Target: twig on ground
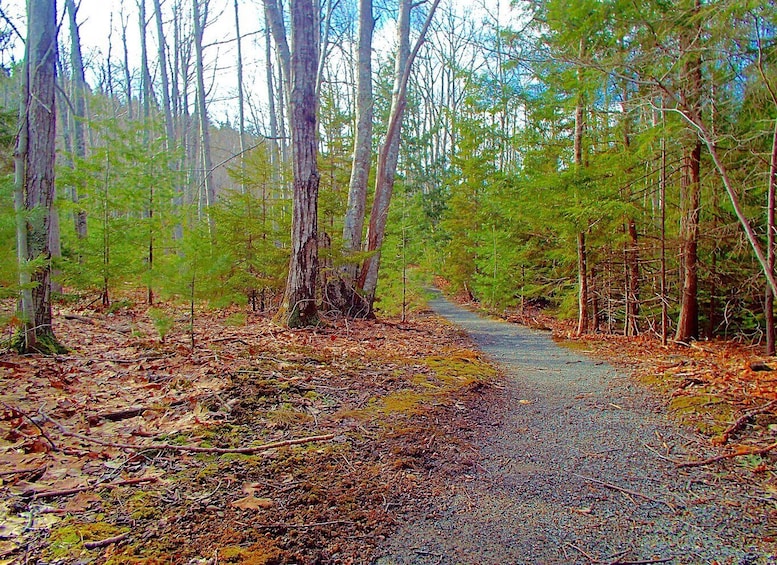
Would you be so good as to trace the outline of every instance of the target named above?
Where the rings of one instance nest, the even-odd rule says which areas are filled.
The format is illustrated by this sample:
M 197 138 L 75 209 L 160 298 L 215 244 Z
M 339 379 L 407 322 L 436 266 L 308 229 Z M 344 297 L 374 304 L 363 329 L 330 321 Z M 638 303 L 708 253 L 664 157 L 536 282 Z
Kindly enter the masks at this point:
M 254 454 L 282 447 L 314 442 L 330 441 L 335 438 L 335 434 L 328 434 L 278 441 L 252 447 L 229 448 L 206 447 L 191 445 L 175 445 L 166 443 L 158 444 L 127 444 L 107 441 L 72 432 L 60 423 L 46 415 L 42 414 L 47 420 L 56 426 L 62 435 L 98 445 L 115 448 L 141 451 L 150 450 L 157 450 L 187 452 L 225 454 Z
M 645 443 L 643 443 L 643 446 L 655 455 L 661 459 L 674 464 L 678 464 L 679 462 L 678 461 L 666 456 L 662 454 L 652 447 Z
M 18 407 L 16 406 L 9 405 L 4 402 L 0 402 L 4 406 L 8 409 L 14 412 L 14 411 L 20 414 L 32 423 L 39 431 L 42 437 L 48 442 L 54 452 L 59 451 L 59 449 L 48 434 L 44 431 L 40 424 L 30 415 Z
M 101 540 L 95 541 L 88 541 L 84 543 L 84 549 L 97 549 L 105 547 L 122 541 L 129 537 L 129 533 L 123 533 L 118 535 Z
M 754 455 L 763 455 L 777 449 L 777 441 L 765 447 L 746 451 L 723 454 L 703 460 L 699 460 L 682 462 L 675 463 L 678 468 L 685 468 L 702 466 L 725 460 L 743 456 Z
M 63 314 L 63 318 L 67 320 L 72 320 L 77 321 L 91 325 L 96 325 L 96 323 L 93 319 L 86 317 L 74 314 Z
M 584 480 L 599 484 L 607 488 L 627 494 L 645 499 L 656 503 L 665 505 L 674 512 L 676 511 L 675 507 L 669 502 L 655 498 L 640 492 L 625 488 L 603 481 L 590 477 L 584 476 L 576 473 L 572 473 L 576 476 Z
M 728 427 L 721 435 L 724 440 L 724 442 L 728 440 L 730 436 L 738 431 L 747 424 L 747 423 L 753 416 L 764 413 L 776 405 L 777 405 L 777 400 L 773 400 L 758 408 L 746 412 Z

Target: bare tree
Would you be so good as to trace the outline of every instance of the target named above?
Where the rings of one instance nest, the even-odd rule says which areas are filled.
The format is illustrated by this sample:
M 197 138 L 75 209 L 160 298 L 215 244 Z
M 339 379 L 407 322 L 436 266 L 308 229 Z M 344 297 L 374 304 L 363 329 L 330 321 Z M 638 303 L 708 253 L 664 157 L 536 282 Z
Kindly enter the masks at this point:
M 162 12 L 160 0 L 153 0 L 155 17 L 158 47 L 159 70 L 161 83 L 163 111 L 165 119 L 166 144 L 169 149 L 174 145 L 175 135 L 173 115 L 171 106 L 169 76 L 167 62 L 166 47 L 166 43 L 163 26 Z
M 55 94 L 57 46 L 56 6 L 54 0 L 29 0 L 27 4 L 28 28 L 20 117 L 20 127 L 14 154 L 16 177 L 15 204 L 17 215 L 17 250 L 20 270 L 21 296 L 21 310 L 25 324 L 17 347 L 22 351 L 36 351 L 53 352 L 62 348 L 57 344 L 52 327 L 51 288 L 51 257 L 49 245 L 49 233 L 54 194 L 55 131 L 56 127 Z
M 70 58 L 73 88 L 73 127 L 72 148 L 76 158 L 83 159 L 86 155 L 85 128 L 86 110 L 85 106 L 86 82 L 81 47 L 79 28 L 77 21 L 77 7 L 74 0 L 65 0 L 65 5 L 68 17 L 70 32 Z M 78 239 L 84 239 L 87 235 L 87 218 L 85 210 L 77 209 L 75 215 L 75 229 Z M 80 200 L 77 188 L 72 186 L 72 198 L 77 207 Z
M 340 277 L 330 282 L 327 291 L 327 299 L 334 308 L 349 316 L 355 316 L 362 312 L 367 313 L 369 308 L 356 290 L 356 279 L 358 271 L 358 261 L 347 257 L 361 250 L 363 229 L 366 209 L 367 188 L 372 158 L 373 103 L 372 74 L 372 42 L 374 25 L 372 0 L 359 0 L 359 33 L 357 62 L 358 66 L 356 92 L 356 127 L 347 207 L 343 230 L 343 249 L 347 259 L 340 272 Z
M 379 152 L 376 173 L 375 196 L 371 210 L 367 239 L 367 250 L 373 254 L 364 262 L 359 278 L 359 284 L 368 303 L 371 315 L 377 286 L 381 252 L 397 168 L 402 123 L 407 102 L 407 87 L 412 65 L 424 40 L 435 12 L 440 0 L 435 0 L 430 7 L 427 17 L 411 52 L 410 49 L 410 16 L 413 5 L 410 0 L 400 0 L 398 24 L 398 50 L 395 68 L 395 81 L 385 140 Z
M 210 128 L 206 102 L 206 94 L 204 80 L 203 45 L 203 38 L 204 28 L 207 22 L 209 5 L 208 0 L 203 1 L 203 10 L 200 9 L 200 0 L 192 0 L 192 9 L 195 55 L 196 88 L 197 94 L 196 99 L 199 125 L 203 174 L 203 183 L 205 191 L 205 204 L 207 208 L 214 204 L 216 192 L 212 172 L 212 165 L 210 141 Z
M 276 0 L 265 0 L 265 5 L 271 25 L 271 30 L 281 56 L 282 66 L 289 64 L 284 77 L 290 108 L 290 119 L 293 161 L 293 208 L 291 242 L 292 250 L 284 300 L 277 317 L 291 328 L 318 324 L 316 297 L 318 262 L 318 220 L 317 215 L 319 176 L 317 165 L 317 110 L 316 87 L 318 60 L 318 46 L 316 40 L 316 13 L 314 0 L 293 0 L 291 4 L 291 27 L 292 45 L 289 51 L 282 15 Z

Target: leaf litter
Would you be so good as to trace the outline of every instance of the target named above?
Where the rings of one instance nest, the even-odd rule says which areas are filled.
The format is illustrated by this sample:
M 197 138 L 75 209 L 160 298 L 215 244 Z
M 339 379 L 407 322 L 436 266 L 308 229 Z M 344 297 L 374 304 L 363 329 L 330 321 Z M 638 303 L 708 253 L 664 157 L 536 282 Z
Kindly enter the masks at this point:
M 463 431 L 470 427 L 468 406 L 475 404 L 497 375 L 459 330 L 425 314 L 410 322 L 341 321 L 313 330 L 285 330 L 261 314 L 247 314 L 244 324 L 231 324 L 236 309 L 200 313 L 192 350 L 186 322 L 177 323 L 161 341 L 147 312 L 131 307 L 110 314 L 71 309 L 58 312 L 55 332 L 70 352 L 58 357 L 3 355 L 0 367 L 0 469 L 0 562 L 113 563 L 363 563 L 394 526 L 408 503 L 443 489 L 443 483 L 466 472 L 474 463 L 473 448 Z

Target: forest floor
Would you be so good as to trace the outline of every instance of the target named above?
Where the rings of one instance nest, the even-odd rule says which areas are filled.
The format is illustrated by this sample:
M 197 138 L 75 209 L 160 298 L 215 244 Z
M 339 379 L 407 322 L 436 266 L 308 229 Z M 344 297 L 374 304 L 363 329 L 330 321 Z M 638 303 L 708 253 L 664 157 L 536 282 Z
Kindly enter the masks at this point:
M 567 404 L 542 413 L 538 391 L 516 387 L 510 373 L 497 371 L 462 330 L 432 313 L 417 314 L 410 320 L 335 322 L 315 330 L 285 331 L 263 315 L 228 310 L 197 314 L 193 348 L 185 316 L 128 306 L 109 313 L 72 305 L 59 307 L 55 331 L 70 353 L 57 357 L 0 355 L 0 563 L 369 563 L 378 556 L 382 563 L 497 563 L 488 559 L 467 560 L 454 552 L 402 536 L 407 527 L 425 522 L 429 532 L 467 513 L 461 502 L 499 466 L 499 476 L 537 476 L 557 480 L 547 461 L 520 461 L 493 450 L 519 436 L 531 436 L 525 423 L 513 429 L 504 424 L 523 409 L 530 426 L 553 430 L 553 439 L 533 438 L 538 452 L 554 453 L 559 434 L 586 442 L 577 447 L 608 466 L 628 464 L 595 447 L 598 436 L 622 437 L 590 426 L 594 413 L 615 417 L 614 428 L 623 428 L 623 414 L 638 405 L 648 410 L 651 438 L 643 440 L 658 474 L 619 477 L 575 467 L 585 500 L 523 509 L 539 516 L 546 512 L 587 533 L 577 538 L 532 540 L 553 549 L 558 562 L 647 563 L 642 553 L 668 560 L 674 549 L 659 539 L 641 552 L 606 544 L 594 535 L 621 519 L 649 530 L 666 519 L 654 507 L 673 508 L 689 526 L 666 531 L 696 545 L 710 564 L 722 548 L 734 547 L 719 562 L 764 563 L 777 535 L 775 446 L 777 373 L 757 370 L 758 350 L 718 343 L 663 347 L 652 339 L 600 337 L 566 343 L 574 369 L 603 366 L 589 356 L 602 356 L 639 378 L 616 377 L 617 395 L 603 404 L 593 388 L 564 400 L 588 410 L 572 424 Z M 662 485 L 668 471 L 688 484 L 682 492 Z M 724 459 L 684 469 L 676 464 L 715 456 Z M 537 312 L 519 321 L 535 326 L 551 327 Z M 715 523 L 706 525 L 687 513 L 699 511 Z M 622 511 L 647 505 L 645 518 Z M 516 545 L 527 560 L 538 548 Z M 654 425 L 668 413 L 681 423 Z M 474 517 L 476 527 L 488 535 L 483 515 Z M 697 533 L 709 527 L 713 542 Z M 591 432 L 583 438 L 575 425 Z

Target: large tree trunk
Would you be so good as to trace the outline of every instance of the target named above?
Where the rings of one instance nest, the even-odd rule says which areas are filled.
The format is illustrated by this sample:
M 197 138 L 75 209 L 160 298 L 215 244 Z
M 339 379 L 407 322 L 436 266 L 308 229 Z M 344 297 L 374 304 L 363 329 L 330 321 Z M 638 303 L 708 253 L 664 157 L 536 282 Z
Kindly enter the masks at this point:
M 288 88 L 293 160 L 293 209 L 291 243 L 293 243 L 284 301 L 277 317 L 290 327 L 299 327 L 317 324 L 316 289 L 318 265 L 317 212 L 319 177 L 317 166 L 317 103 L 315 92 L 318 58 L 315 24 L 315 2 L 311 0 L 293 0 L 291 8 L 292 42 Z M 284 29 L 272 25 L 272 31 L 280 51 L 289 53 Z M 278 18 L 271 8 L 278 8 L 274 0 L 265 0 L 271 20 Z
M 683 217 L 681 229 L 681 236 L 683 267 L 683 282 L 681 300 L 681 309 L 675 339 L 679 341 L 684 341 L 697 338 L 699 329 L 698 318 L 698 249 L 700 198 L 700 169 L 701 143 L 694 141 L 692 146 L 684 158 L 683 184 L 685 192 Z
M 587 332 L 589 327 L 588 300 L 587 252 L 584 232 L 579 232 L 577 239 L 578 271 L 579 294 L 578 292 L 579 307 L 578 326 L 575 334 L 579 336 Z
M 578 283 L 578 322 L 576 335 L 580 336 L 588 331 L 589 327 L 587 269 L 587 251 L 585 243 L 585 232 L 581 231 L 577 235 Z M 582 91 L 582 69 L 577 70 L 578 86 L 581 90 L 578 94 L 575 110 L 573 145 L 573 156 L 575 167 L 580 168 L 584 167 L 583 156 L 583 137 L 585 126 L 584 99 Z M 579 53 L 581 60 L 585 53 L 585 39 L 581 38 L 580 42 Z
M 773 277 L 775 273 L 775 239 L 777 226 L 776 216 L 777 184 L 777 120 L 775 122 L 772 145 L 768 183 L 767 216 L 767 268 Z M 771 287 L 766 284 L 765 317 L 767 344 L 767 355 L 771 356 L 775 355 L 776 349 L 775 343 L 774 294 Z
M 14 155 L 16 174 L 17 241 L 20 266 L 21 303 L 24 325 L 18 348 L 23 351 L 41 351 L 52 352 L 61 348 L 55 341 L 52 326 L 49 231 L 54 192 L 55 128 L 55 92 L 57 45 L 56 8 L 54 0 L 29 0 L 24 83 L 21 107 L 20 128 Z
M 358 272 L 358 262 L 349 257 L 361 250 L 366 206 L 367 188 L 372 156 L 373 103 L 372 80 L 372 41 L 374 25 L 372 0 L 360 0 L 360 14 L 356 95 L 356 129 L 348 198 L 343 230 L 343 251 L 346 257 L 346 262 L 341 268 L 338 277 L 331 281 L 327 288 L 327 299 L 330 306 L 348 316 L 355 317 L 367 315 L 370 307 L 356 290 L 356 279 Z
M 682 212 L 680 242 L 683 265 L 683 281 L 681 295 L 681 308 L 675 338 L 678 342 L 699 338 L 698 277 L 698 247 L 700 212 L 701 186 L 700 168 L 702 144 L 696 131 L 690 130 L 687 134 L 688 142 L 683 159 L 682 197 Z M 702 72 L 700 55 L 693 55 L 686 63 L 683 70 L 686 92 L 685 99 L 687 105 L 697 116 L 701 108 Z M 685 30 L 681 38 L 685 51 L 690 50 L 692 41 L 691 34 L 697 30 Z M 695 0 L 694 12 L 698 12 L 701 0 Z
M 407 85 L 413 61 L 425 39 L 426 34 L 440 0 L 435 0 L 430 8 L 426 20 L 412 51 L 409 46 L 411 0 L 400 0 L 398 23 L 398 33 L 399 45 L 395 68 L 395 81 L 385 141 L 379 152 L 376 173 L 375 195 L 371 211 L 367 240 L 367 251 L 373 253 L 365 261 L 359 277 L 359 285 L 369 306 L 369 314 L 372 314 L 378 278 L 382 247 L 395 178 L 398 159 L 402 122 L 407 101 Z

